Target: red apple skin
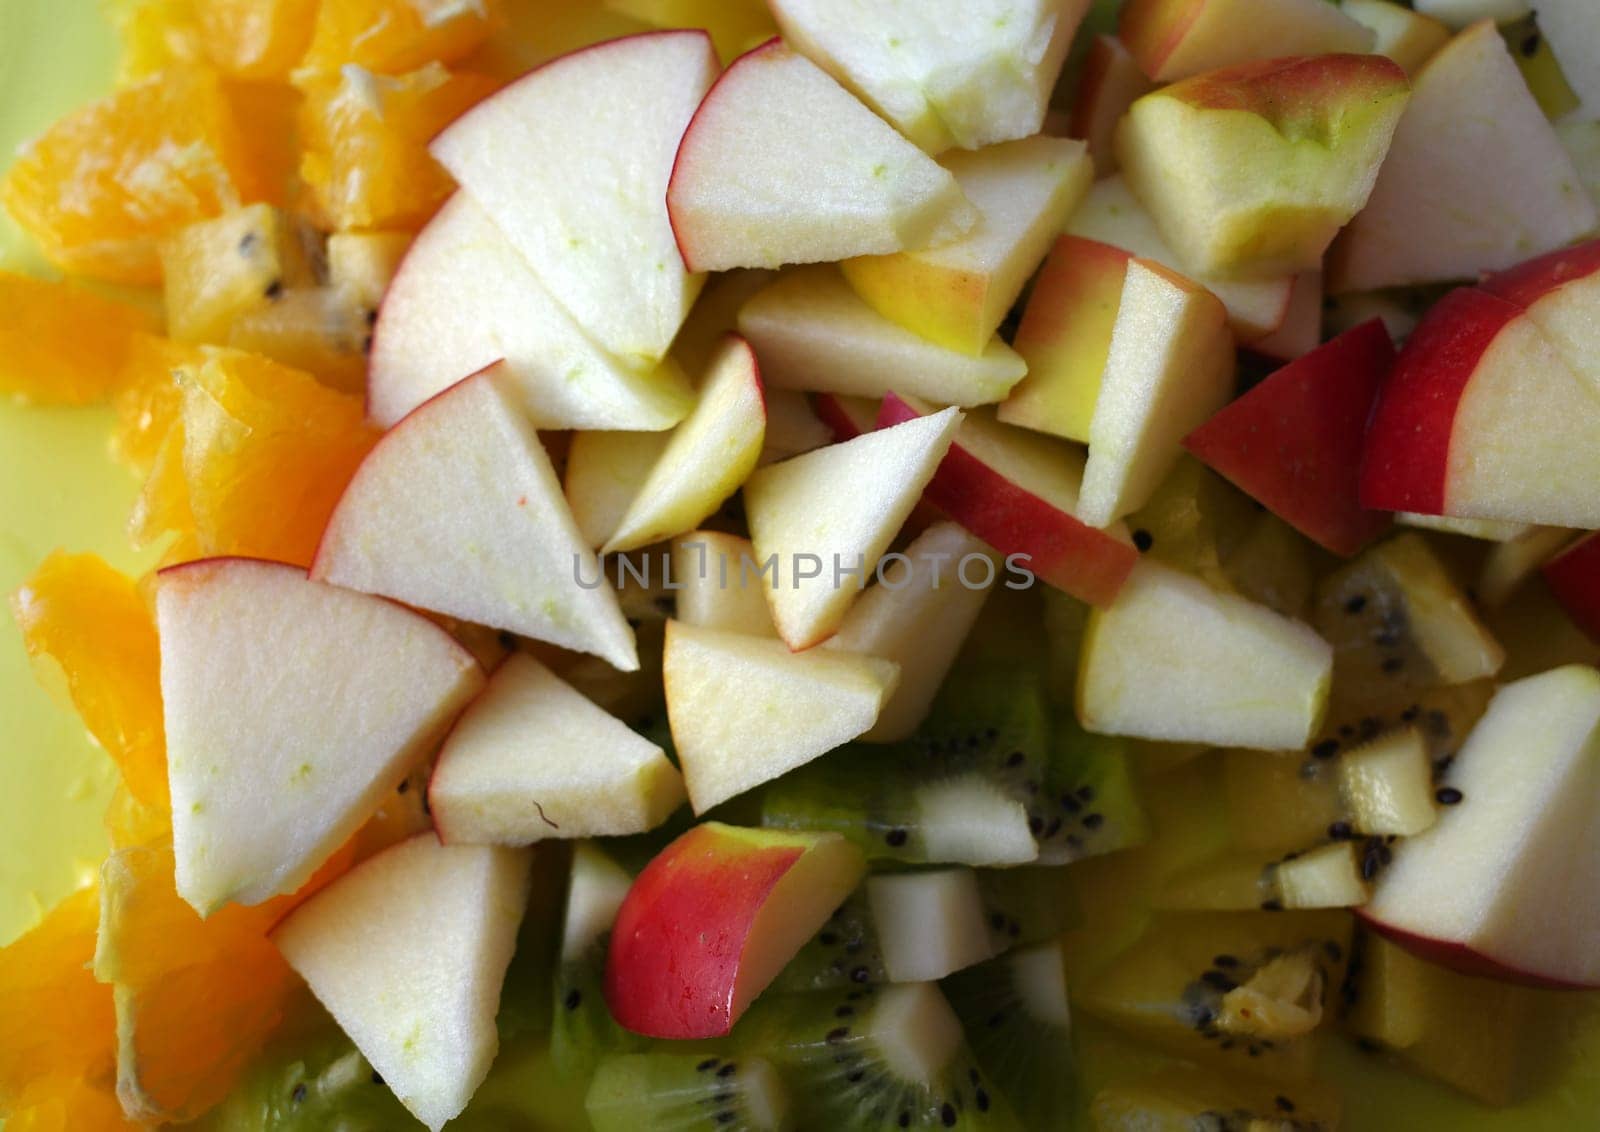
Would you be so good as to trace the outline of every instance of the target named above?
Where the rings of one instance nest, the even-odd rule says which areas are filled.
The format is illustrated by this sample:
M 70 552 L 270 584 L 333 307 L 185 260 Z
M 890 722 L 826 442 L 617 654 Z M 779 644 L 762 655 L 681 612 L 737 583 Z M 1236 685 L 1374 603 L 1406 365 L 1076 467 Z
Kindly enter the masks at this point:
M 1553 594 L 1577 626 L 1596 641 L 1600 641 L 1600 534 L 1591 534 L 1558 555 L 1545 565 L 1542 572 Z
M 875 428 L 875 419 L 862 419 L 841 397 L 828 393 L 813 395 L 813 408 L 817 416 L 830 430 L 836 442 L 842 442 L 853 439 Z
M 771 831 L 743 830 L 708 822 L 692 829 L 667 846 L 639 874 L 621 906 L 612 933 L 605 975 L 605 997 L 615 1020 L 625 1028 L 647 1036 L 674 1039 L 705 1039 L 727 1035 L 735 1019 L 732 1012 L 745 947 L 757 913 L 782 878 L 805 852 L 804 844 Z
M 1407 342 L 1382 389 L 1369 424 L 1361 473 L 1360 503 L 1367 508 L 1443 515 L 1447 505 L 1448 458 L 1457 408 L 1479 362 L 1498 334 L 1524 311 L 1501 298 L 1476 289 L 1461 288 L 1445 296 L 1426 316 Z
M 1369 928 L 1426 961 L 1462 974 L 1535 988 L 1555 990 L 1591 990 L 1592 986 L 1553 979 L 1519 970 L 1483 954 L 1462 943 L 1416 935 L 1370 917 L 1362 908 L 1355 908 L 1356 916 Z
M 1551 252 L 1489 277 L 1479 284 L 1480 289 L 1525 309 L 1550 292 L 1571 281 L 1591 275 L 1600 270 L 1600 240 L 1592 240 L 1581 244 Z
M 1256 387 L 1218 412 L 1183 442 L 1190 452 L 1316 542 L 1339 555 L 1352 556 L 1391 525 L 1390 514 L 1362 509 L 1359 496 L 1363 443 L 1373 401 L 1395 362 L 1395 351 L 1382 322 L 1374 318 L 1274 372 Z
M 1001 476 L 960 446 L 959 433 L 927 487 L 924 498 L 1003 555 L 1028 555 L 1025 565 L 1048 584 L 1095 606 L 1110 605 L 1140 557 L 1137 550 L 1098 529 L 1089 526 Z M 918 410 L 891 392 L 884 400 L 876 426 L 884 428 L 919 417 Z
M 1205 7 L 1207 0 L 1127 0 L 1120 12 L 1117 31 L 1119 37 L 1147 75 L 1156 75 Z

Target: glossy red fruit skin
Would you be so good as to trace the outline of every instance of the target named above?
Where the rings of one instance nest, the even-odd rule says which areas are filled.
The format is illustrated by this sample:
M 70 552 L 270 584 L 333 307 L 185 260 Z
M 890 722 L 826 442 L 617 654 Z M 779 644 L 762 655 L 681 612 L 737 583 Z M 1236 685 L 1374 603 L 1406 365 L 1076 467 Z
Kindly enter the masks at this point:
M 1559 990 L 1582 990 L 1595 989 L 1586 984 L 1559 980 L 1517 969 L 1476 951 L 1467 944 L 1417 935 L 1369 917 L 1361 908 L 1355 908 L 1356 917 L 1369 928 L 1425 961 L 1461 974 L 1540 989 Z
M 1111 604 L 1139 558 L 1138 550 L 1089 525 L 1010 481 L 961 447 L 959 433 L 926 489 L 924 498 L 1001 554 L 1027 556 L 1020 563 L 1048 584 L 1097 607 Z M 917 410 L 892 392 L 883 401 L 877 424 L 882 429 L 920 416 Z
M 798 845 L 760 846 L 712 825 L 699 825 L 681 836 L 655 857 L 636 878 L 617 915 L 608 953 L 604 987 L 607 1003 L 615 1020 L 626 1029 L 650 1037 L 673 1039 L 707 1039 L 727 1035 L 735 1020 L 732 1013 L 745 948 L 755 917 L 780 880 L 805 851 Z
M 820 420 L 831 430 L 835 443 L 853 439 L 867 431 L 872 431 L 875 426 L 873 422 L 861 422 L 855 416 L 835 394 L 823 393 L 813 396 L 813 409 Z
M 1487 278 L 1478 285 L 1479 289 L 1525 309 L 1544 296 L 1565 284 L 1600 271 L 1600 240 L 1593 240 L 1540 256 Z
M 1576 625 L 1596 641 L 1600 641 L 1600 534 L 1591 534 L 1570 547 L 1544 565 L 1542 572 L 1552 592 Z
M 1361 464 L 1367 424 L 1376 397 L 1397 356 L 1382 322 L 1374 318 L 1280 368 L 1189 435 L 1184 442 L 1188 451 L 1319 544 L 1339 555 L 1351 556 L 1391 526 L 1388 513 L 1363 509 L 1360 500 Z
M 1361 471 L 1360 503 L 1366 508 L 1437 515 L 1449 513 L 1448 467 L 1457 409 L 1482 357 L 1505 327 L 1524 313 L 1521 308 L 1501 298 L 1473 288 L 1461 288 L 1443 297 L 1420 323 L 1404 347 L 1380 393 L 1368 429 Z

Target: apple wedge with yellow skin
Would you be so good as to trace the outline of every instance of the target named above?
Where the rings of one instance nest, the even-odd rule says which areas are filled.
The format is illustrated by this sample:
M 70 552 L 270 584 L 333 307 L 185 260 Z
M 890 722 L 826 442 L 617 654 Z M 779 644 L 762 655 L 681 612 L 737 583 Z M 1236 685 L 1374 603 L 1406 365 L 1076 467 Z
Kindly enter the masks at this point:
M 1432 828 L 1399 844 L 1369 903 L 1359 914 L 1370 926 L 1426 958 L 1466 972 L 1557 986 L 1600 987 L 1600 955 L 1593 943 L 1600 934 L 1600 671 L 1573 664 L 1505 685 L 1496 695 L 1450 765 L 1439 799 L 1446 804 Z
M 1241 597 L 1212 589 L 1206 583 L 1153 561 L 1141 561 L 1111 606 L 1091 612 L 1083 640 L 1077 687 L 1077 717 L 1088 731 L 1148 739 L 1269 750 L 1292 750 L 1304 747 L 1319 725 L 1328 702 L 1334 650 L 1308 626 Z
M 598 344 L 629 366 L 648 368 L 662 360 L 704 281 L 684 270 L 663 200 L 683 132 L 720 69 L 711 41 L 704 31 L 674 30 L 608 40 L 549 62 L 486 98 L 434 138 L 428 150 L 483 209 L 545 285 Z
M 825 648 L 793 653 L 779 640 L 668 621 L 663 665 L 666 706 L 674 744 L 690 799 L 697 814 L 806 763 L 866 732 L 876 721 L 898 681 L 898 667 L 890 661 Z
M 1098 181 L 1069 220 L 1065 230 L 1066 234 L 1107 244 L 1180 273 L 1189 275 L 1176 252 L 1161 234 L 1153 218 L 1133 194 L 1121 176 L 1111 176 Z M 1238 280 L 1202 275 L 1190 276 L 1213 292 L 1225 305 L 1237 340 L 1247 344 L 1280 328 L 1288 314 L 1295 278 L 1288 275 L 1262 280 Z
M 1471 279 L 1564 246 L 1593 232 L 1598 217 L 1573 162 L 1535 101 L 1494 24 L 1481 22 L 1456 35 L 1418 74 L 1413 95 L 1366 205 L 1335 243 L 1328 260 L 1329 291 L 1337 293 Z M 1484 161 L 1493 159 L 1497 175 L 1485 176 Z
M 1076 514 L 1088 525 L 1103 528 L 1146 504 L 1181 454 L 1182 439 L 1228 401 L 1235 382 L 1235 350 L 1222 303 L 1202 286 L 1160 267 L 1136 260 L 1129 263 L 1089 433 L 1089 452 Z
M 982 355 L 1068 216 L 1087 192 L 1094 173 L 1083 142 L 1037 136 L 947 157 L 942 162 L 979 213 L 980 221 L 966 236 L 935 248 L 848 260 L 841 266 L 848 283 L 880 314 L 940 346 L 974 356 Z
M 1412 76 L 1451 38 L 1451 29 L 1437 19 L 1388 0 L 1342 0 L 1341 9 L 1345 14 L 1373 31 L 1376 37 L 1372 50 L 1393 60 Z
M 443 745 L 428 788 L 429 805 L 441 840 L 448 844 L 530 845 L 540 840 L 630 835 L 656 828 L 685 798 L 681 776 L 659 747 L 601 709 L 527 653 L 514 653 L 494 673 L 484 691 L 458 720 Z
M 1115 128 L 1134 101 L 1151 91 L 1154 85 L 1122 42 L 1113 35 L 1097 35 L 1091 46 L 1078 81 L 1068 118 L 1067 135 L 1085 140 L 1097 177 L 1104 177 L 1116 172 L 1116 159 L 1113 144 Z
M 831 636 L 916 506 L 962 421 L 962 412 L 953 408 L 885 428 L 759 470 L 744 485 L 744 503 L 758 563 L 772 568 L 766 596 L 781 638 L 794 650 L 807 649 Z
M 502 359 L 519 401 L 538 428 L 656 431 L 673 427 L 693 406 L 693 392 L 680 369 L 670 360 L 655 368 L 625 365 L 590 340 L 478 205 L 464 193 L 456 193 L 413 241 L 385 295 L 373 332 L 367 392 L 368 417 L 386 429 L 465 376 Z
M 1084 463 L 1080 449 L 1050 437 L 998 423 L 991 415 L 981 411 L 968 414 L 927 489 L 926 500 L 994 549 L 1054 587 L 1091 604 L 1103 605 L 1111 602 L 1140 556 L 1123 530 L 1103 531 L 1089 526 L 1076 517 Z M 879 426 L 888 426 L 932 413 L 933 406 L 891 394 L 880 407 Z
M 272 934 L 273 942 L 404 1106 L 433 1132 L 461 1113 L 488 1073 L 499 1047 L 495 1022 L 504 981 L 528 898 L 531 857 L 529 851 L 481 846 L 443 846 L 429 830 L 368 859 L 295 910 Z
M 1110 245 L 1069 235 L 1059 238 L 1036 279 L 1013 343 L 1027 363 L 1029 372 L 997 410 L 999 421 L 1087 443 L 1121 302 L 1131 254 Z
M 602 551 L 607 555 L 656 543 L 694 528 L 734 493 L 756 467 L 767 431 L 767 406 L 756 358 L 747 341 L 731 334 L 712 358 L 694 410 L 676 427 Z
M 433 746 L 485 681 L 472 655 L 430 620 L 388 601 L 311 581 L 299 567 L 247 559 L 223 559 L 189 562 L 160 572 L 155 596 L 178 894 L 204 917 L 230 901 L 252 905 L 300 888 L 319 865 L 358 829 Z
M 756 558 L 751 540 L 721 531 L 703 530 L 683 534 L 673 541 L 671 563 L 672 578 L 676 589 L 675 618 L 686 625 L 772 638 L 777 636 L 765 596 L 763 580 L 756 575 Z
M 945 521 L 931 526 L 904 548 L 903 556 L 886 572 L 890 584 L 878 583 L 864 592 L 825 647 L 887 659 L 899 665 L 900 681 L 873 727 L 860 737 L 865 742 L 897 742 L 909 738 L 924 720 L 937 693 L 981 611 L 1000 570 L 979 571 L 965 564 L 992 556 L 988 546 L 956 524 Z
M 634 635 L 574 520 L 540 439 L 515 402 L 505 368 L 498 365 L 466 379 L 413 412 L 384 437 L 361 464 L 330 519 L 311 571 L 316 579 L 595 655 L 625 672 L 638 669 Z
M 667 445 L 672 432 L 634 432 L 585 429 L 572 434 L 562 475 L 563 490 L 574 519 L 587 545 L 598 549 L 610 540 Z
M 614 1019 L 626 1029 L 651 1037 L 679 1040 L 721 1038 L 858 884 L 866 868 L 860 853 L 840 835 L 741 828 L 709 821 L 695 827 L 664 848 L 635 879 L 616 916 L 606 962 L 605 997 Z
M 1365 52 L 1371 49 L 1374 34 L 1325 0 L 1127 0 L 1118 16 L 1117 34 L 1151 79 L 1162 84 L 1238 63 L 1290 56 Z
M 884 254 L 946 243 L 970 230 L 978 218 L 952 176 L 865 107 L 823 71 L 776 39 L 738 58 L 710 89 L 684 134 L 667 191 L 668 209 L 683 261 L 695 272 L 838 260 L 857 255 Z
M 1264 277 L 1316 270 L 1335 235 L 1367 202 L 1410 94 L 1404 71 L 1390 59 L 1366 55 L 1326 55 L 1246 63 L 1197 75 L 1136 100 L 1117 130 L 1115 142 L 1119 165 L 1127 184 L 1148 209 L 1190 273 L 1230 277 Z
M 738 328 L 755 350 L 769 388 L 879 398 L 893 389 L 947 404 L 967 406 L 1001 401 L 1026 372 L 1026 362 L 1000 338 L 993 336 L 977 357 L 942 347 L 880 314 L 856 293 L 833 265 L 793 269 L 750 299 L 739 313 Z

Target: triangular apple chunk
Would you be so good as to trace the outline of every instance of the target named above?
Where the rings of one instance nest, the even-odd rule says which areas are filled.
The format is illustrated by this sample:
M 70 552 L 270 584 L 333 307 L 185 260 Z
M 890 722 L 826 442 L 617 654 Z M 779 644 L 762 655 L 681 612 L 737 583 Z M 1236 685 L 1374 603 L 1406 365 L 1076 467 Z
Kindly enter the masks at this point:
M 772 567 L 768 601 L 780 636 L 792 649 L 806 649 L 831 635 L 920 498 L 949 447 L 963 416 L 958 409 L 946 410 L 886 428 L 761 469 L 745 484 L 744 499 L 758 565 Z
M 274 943 L 405 1107 L 434 1132 L 462 1111 L 487 1074 L 499 1046 L 495 1024 L 502 988 L 527 900 L 531 856 L 526 850 L 444 845 L 426 831 L 371 858 L 297 909 L 272 935 Z
M 311 572 L 317 579 L 601 657 L 624 672 L 638 669 L 634 637 L 591 549 L 580 534 L 538 435 L 512 400 L 503 366 L 474 375 L 415 411 L 385 436 L 361 465 L 330 520 Z
M 213 559 L 171 567 L 160 574 L 156 600 L 178 893 L 204 916 L 229 901 L 252 904 L 295 890 L 380 804 L 482 686 L 485 677 L 472 656 L 434 623 L 388 601 L 314 582 L 298 567 L 243 559 Z
M 667 626 L 663 671 L 669 722 L 691 802 L 697 814 L 808 762 L 866 732 L 874 724 L 898 681 L 898 666 L 889 661 L 833 650 L 789 651 L 781 641 L 732 632 L 699 628 L 671 620 Z
M 684 135 L 666 197 L 680 252 L 691 271 L 708 271 L 826 261 L 933 246 L 964 234 L 977 221 L 976 213 L 949 172 L 940 167 L 812 63 L 776 39 L 737 59 L 713 86 Z
M 434 139 L 429 151 L 483 207 L 552 292 L 596 341 L 629 364 L 651 366 L 665 354 L 703 282 L 683 268 L 663 200 L 683 132 L 719 71 L 717 57 L 704 31 L 676 30 L 613 39 L 565 56 L 538 68 L 476 106 Z
M 528 654 L 518 652 L 497 668 L 484 693 L 465 711 L 443 746 L 427 795 L 441 840 L 451 844 L 527 845 L 543 839 L 625 835 L 644 832 L 660 824 L 685 798 L 681 777 L 660 748 L 602 710 Z
M 625 364 L 593 343 L 534 273 L 498 227 L 468 195 L 456 193 L 411 244 L 383 298 L 373 335 L 368 386 L 368 416 L 387 428 L 456 381 L 498 360 L 504 361 L 523 407 L 538 428 L 660 431 L 672 427 L 690 410 L 694 397 L 685 376 L 670 359 L 658 367 Z

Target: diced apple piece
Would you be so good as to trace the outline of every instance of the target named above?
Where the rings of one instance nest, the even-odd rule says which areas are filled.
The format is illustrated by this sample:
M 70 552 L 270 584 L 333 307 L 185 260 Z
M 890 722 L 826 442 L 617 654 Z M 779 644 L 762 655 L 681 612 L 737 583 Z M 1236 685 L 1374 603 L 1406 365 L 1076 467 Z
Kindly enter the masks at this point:
M 672 432 L 579 431 L 572 435 L 563 472 L 563 490 L 577 526 L 588 546 L 599 548 L 610 540 L 669 442 Z
M 1108 176 L 1116 171 L 1113 137 L 1117 124 L 1135 101 L 1154 88 L 1128 49 L 1114 36 L 1100 35 L 1095 37 L 1080 74 L 1066 128 L 1069 136 L 1085 139 L 1097 176 Z
M 1458 969 L 1550 984 L 1593 987 L 1600 984 L 1600 897 L 1600 673 L 1586 666 L 1566 666 L 1501 688 L 1453 762 L 1440 800 L 1447 804 L 1432 829 L 1396 844 L 1393 860 L 1362 915 L 1373 927 L 1420 954 Z
M 638 668 L 634 636 L 574 520 L 537 434 L 513 402 L 505 369 L 497 366 L 465 380 L 414 412 L 386 435 L 361 464 L 329 522 L 311 572 L 314 578 L 592 654 L 627 672 Z
M 1600 116 L 1600 23 L 1592 6 L 1582 0 L 1531 0 L 1541 33 L 1555 55 L 1563 74 L 1581 100 L 1583 117 Z
M 1077 694 L 1078 719 L 1090 731 L 1152 739 L 1273 750 L 1302 748 L 1314 733 L 1326 706 L 1333 662 L 1332 648 L 1307 626 L 1154 562 L 1140 562 L 1111 607 L 1092 611 L 1083 642 Z
M 1153 219 L 1129 189 L 1121 176 L 1099 180 L 1067 223 L 1066 232 L 1071 235 L 1108 244 L 1181 273 L 1185 271 L 1178 256 L 1162 236 Z M 1199 277 L 1195 280 L 1209 289 L 1226 305 L 1235 334 L 1241 342 L 1251 342 L 1275 331 L 1287 317 L 1295 280 L 1288 275 L 1269 280 L 1232 280 L 1213 277 Z
M 1328 264 L 1329 289 L 1336 293 L 1471 278 L 1561 246 L 1594 230 L 1597 214 L 1569 157 L 1528 90 L 1494 25 L 1483 21 L 1458 34 L 1419 72 L 1411 102 L 1399 125 L 1367 204 L 1334 245 Z M 1492 155 L 1501 175 L 1483 176 L 1484 155 Z
M 633 883 L 633 876 L 591 841 L 581 841 L 573 846 L 571 867 L 563 913 L 559 958 L 564 962 L 581 961 L 600 937 L 611 930 L 617 914 Z
M 825 261 L 934 246 L 964 234 L 978 219 L 953 177 L 866 108 L 813 63 L 775 39 L 738 59 L 711 88 L 684 134 L 666 197 L 680 252 L 692 272 Z
M 987 562 L 991 553 L 986 545 L 954 523 L 943 522 L 929 528 L 909 544 L 879 582 L 861 595 L 826 646 L 894 661 L 900 668 L 899 684 L 874 725 L 861 739 L 873 742 L 897 742 L 910 737 L 923 719 L 983 606 L 998 571 L 992 569 L 975 577 L 968 563 L 981 556 Z
M 1429 530 L 1497 543 L 1513 540 L 1537 528 L 1533 525 L 1502 520 L 1459 518 L 1454 517 L 1422 514 L 1404 511 L 1395 513 L 1396 522 L 1401 525 L 1424 530 Z
M 826 445 L 835 439 L 832 429 L 816 415 L 806 394 L 792 390 L 764 390 L 767 421 L 766 432 L 758 462 L 762 466 L 809 452 Z
M 1373 31 L 1376 37 L 1372 50 L 1393 60 L 1412 76 L 1451 38 L 1451 29 L 1439 20 L 1389 0 L 1342 0 L 1341 7 L 1343 13 Z
M 1117 317 L 1089 431 L 1090 446 L 1076 515 L 1087 524 L 1103 528 L 1146 503 L 1177 460 L 1183 438 L 1225 404 L 1233 391 L 1235 372 L 1234 344 L 1222 303 L 1203 287 L 1164 268 L 1136 260 L 1128 264 Z
M 1389 59 L 1368 55 L 1334 55 L 1251 62 L 1198 75 L 1139 98 L 1118 127 L 1115 142 L 1119 165 L 1129 188 L 1146 207 L 1188 271 L 1200 275 L 1263 277 L 1317 270 L 1336 233 L 1366 204 L 1410 94 L 1404 71 Z
M 562 57 L 539 68 L 478 104 L 433 140 L 429 151 L 482 207 L 549 290 L 601 346 L 630 366 L 650 368 L 666 354 L 702 283 L 684 269 L 663 201 L 683 132 L 718 74 L 718 60 L 705 32 L 677 30 L 614 39 Z
M 1461 29 L 1482 21 L 1492 21 L 1496 23 L 1510 23 L 1527 16 L 1530 12 L 1528 0 L 1413 0 L 1417 11 L 1436 19 L 1453 29 Z
M 1118 35 L 1152 80 L 1165 83 L 1206 71 L 1250 61 L 1291 56 L 1365 52 L 1372 47 L 1373 34 L 1324 0 L 1129 0 L 1120 8 Z
M 524 850 L 443 845 L 427 831 L 368 860 L 302 905 L 272 933 L 274 943 L 405 1107 L 434 1132 L 460 1113 L 487 1075 L 499 1047 L 496 1020 L 504 978 L 513 953 L 528 894 L 531 856 Z
M 740 486 L 754 469 L 761 452 L 767 424 L 766 405 L 755 355 L 746 340 L 731 335 L 714 357 L 703 380 L 695 409 L 677 426 L 606 545 L 604 554 L 643 547 L 691 529 L 712 513 Z
M 1600 240 L 1592 240 L 1530 260 L 1482 281 L 1479 288 L 1525 310 L 1527 318 L 1549 339 L 1570 369 L 1595 387 L 1600 387 L 1600 358 L 1595 357 L 1600 338 L 1592 315 L 1600 297 Z
M 769 637 L 776 636 L 764 591 L 765 580 L 758 572 L 759 564 L 750 540 L 738 536 L 704 529 L 679 536 L 673 543 L 671 571 L 677 591 L 676 618 L 685 625 Z
M 744 500 L 753 544 L 761 564 L 772 563 L 772 581 L 766 595 L 781 637 L 795 650 L 808 648 L 832 635 L 894 538 L 912 512 L 945 455 L 962 419 L 961 411 L 951 408 L 921 419 L 907 421 L 761 469 L 744 486 Z
M 156 603 L 178 893 L 204 916 L 231 900 L 252 905 L 299 888 L 323 861 L 363 823 L 433 745 L 483 684 L 483 672 L 467 651 L 430 621 L 389 602 L 314 582 L 296 567 L 245 559 L 216 559 L 178 565 L 160 573 Z
M 933 982 L 990 958 L 993 953 L 984 905 L 976 874 L 969 867 L 893 875 L 876 875 L 867 880 L 867 896 L 887 975 L 893 983 Z
M 1373 412 L 1362 471 L 1362 503 L 1371 508 L 1580 528 L 1600 527 L 1600 426 L 1595 413 L 1595 376 L 1574 371 L 1564 350 L 1536 323 L 1531 310 L 1477 289 L 1460 289 L 1438 302 L 1406 343 Z
M 898 668 L 889 661 L 829 649 L 792 653 L 781 641 L 671 622 L 667 626 L 664 666 L 667 711 L 675 747 L 692 804 L 697 814 L 816 758 L 871 729 L 898 680 Z
M 1546 563 L 1555 557 L 1575 539 L 1574 532 L 1562 528 L 1532 527 L 1520 536 L 1497 543 L 1484 559 L 1474 593 L 1479 603 L 1487 610 L 1495 610 L 1503 606 L 1514 593 L 1535 576 Z
M 1351 816 L 1351 825 L 1359 834 L 1413 836 L 1432 826 L 1437 819 L 1438 807 L 1434 797 L 1433 765 L 1428 744 L 1422 733 L 1412 726 L 1377 738 L 1341 755 L 1337 764 L 1341 795 Z
M 1322 909 L 1360 906 L 1370 898 L 1370 888 L 1362 876 L 1361 863 L 1355 845 L 1347 841 L 1321 846 L 1280 863 L 1273 873 L 1280 901 L 1285 909 Z
M 1600 536 L 1589 535 L 1544 566 L 1543 574 L 1552 592 L 1575 623 L 1592 637 L 1600 641 Z
M 719 823 L 704 823 L 684 834 L 659 853 L 636 879 L 617 915 L 606 966 L 605 996 L 613 1016 L 625 1028 L 648 1036 L 673 1039 L 722 1037 L 858 883 L 865 869 L 860 853 L 840 835 L 737 828 Z
M 641 833 L 657 827 L 685 799 L 682 779 L 660 748 L 599 708 L 529 655 L 518 653 L 508 658 L 494 674 L 484 692 L 461 717 L 444 744 L 429 785 L 428 798 L 440 839 L 449 844 L 529 845 L 548 838 L 568 839 Z
M 1087 443 L 1122 299 L 1131 254 L 1109 245 L 1073 236 L 1060 236 L 1036 279 L 1013 343 L 1027 363 L 1028 373 L 998 409 L 999 421 Z
M 1098 605 L 1110 604 L 1139 558 L 1131 543 L 1085 524 L 1076 515 L 1083 472 L 1081 451 L 1054 439 L 1003 425 L 980 413 L 968 415 L 927 489 L 928 500 L 999 553 L 1018 562 L 1051 585 L 1079 599 Z M 890 393 L 880 411 L 880 425 L 892 425 L 931 412 L 931 408 Z
M 537 427 L 658 431 L 676 425 L 693 405 L 692 391 L 681 372 L 671 362 L 656 370 L 629 368 L 592 343 L 472 199 L 460 192 L 449 200 L 412 244 L 386 294 L 374 329 L 368 388 L 368 413 L 374 422 L 387 428 L 468 374 L 503 358 L 524 406 Z
M 875 428 L 881 399 L 822 393 L 815 396 L 814 403 L 819 417 L 831 431 L 836 442 L 852 439 Z
M 853 259 L 841 265 L 846 280 L 877 312 L 936 344 L 972 356 L 981 356 L 1067 218 L 1088 191 L 1093 171 L 1082 142 L 1038 136 L 945 158 L 943 164 L 981 215 L 977 225 L 961 239 L 932 249 Z
M 922 0 L 915 4 L 864 4 L 857 0 L 772 0 L 771 7 L 786 40 L 821 66 L 923 149 L 932 154 L 954 146 L 970 149 L 1034 135 L 1040 130 L 1051 92 L 1088 3 L 1082 0 Z
M 1353 555 L 1388 528 L 1391 518 L 1384 512 L 1363 510 L 1359 496 L 1361 464 L 1367 421 L 1380 388 L 1394 364 L 1395 352 L 1382 323 L 1373 319 L 1277 371 L 1214 416 L 1185 440 L 1185 448 L 1316 542 L 1341 555 Z
M 1250 351 L 1263 357 L 1284 362 L 1292 361 L 1312 352 L 1323 342 L 1324 291 L 1321 271 L 1307 271 L 1295 277 L 1290 298 L 1282 324 L 1271 333 L 1248 344 Z
M 892 389 L 950 404 L 967 406 L 1000 401 L 1024 375 L 1027 363 L 1002 341 L 994 337 L 977 357 L 942 347 L 878 314 L 852 290 L 835 267 L 819 266 L 791 271 L 747 302 L 739 316 L 739 329 L 756 351 L 764 381 L 774 388 L 880 398 Z

